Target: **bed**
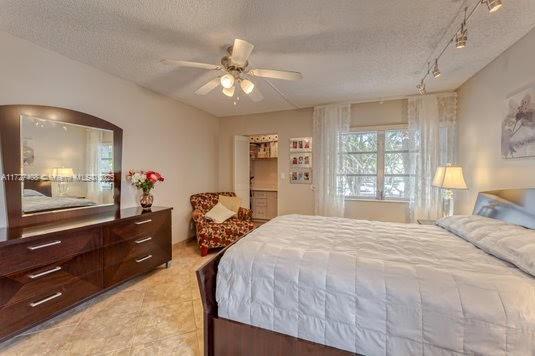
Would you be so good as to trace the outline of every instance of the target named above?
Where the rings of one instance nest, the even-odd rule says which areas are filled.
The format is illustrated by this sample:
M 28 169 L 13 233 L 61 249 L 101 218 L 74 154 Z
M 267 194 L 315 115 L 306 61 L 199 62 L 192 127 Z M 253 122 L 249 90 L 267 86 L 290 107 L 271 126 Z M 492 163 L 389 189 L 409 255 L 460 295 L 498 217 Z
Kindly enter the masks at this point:
M 431 354 L 533 354 L 535 350 L 535 266 L 531 257 L 535 256 L 535 232 L 524 227 L 535 227 L 534 190 L 509 190 L 482 193 L 478 197 L 473 216 L 455 217 L 441 222 L 442 226 L 385 223 L 344 219 L 293 215 L 280 217 L 264 225 L 217 255 L 197 272 L 205 313 L 205 355 L 295 355 L 315 353 L 324 355 Z M 523 247 L 528 259 L 518 258 L 519 246 L 524 241 L 532 241 Z
M 93 206 L 96 205 L 93 201 L 83 198 L 79 198 L 62 196 L 56 196 L 54 197 L 48 196 L 36 190 L 30 189 L 24 189 L 22 199 L 22 209 L 25 214 L 32 213 L 50 211 L 73 208 Z

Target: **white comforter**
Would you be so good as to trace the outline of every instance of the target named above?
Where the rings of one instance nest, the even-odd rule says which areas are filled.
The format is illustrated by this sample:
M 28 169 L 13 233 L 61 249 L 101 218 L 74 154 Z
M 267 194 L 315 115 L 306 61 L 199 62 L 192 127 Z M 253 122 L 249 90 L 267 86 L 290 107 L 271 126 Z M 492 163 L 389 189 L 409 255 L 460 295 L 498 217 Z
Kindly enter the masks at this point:
M 257 229 L 228 249 L 219 265 L 216 294 L 219 316 L 229 319 L 365 355 L 450 355 L 454 354 L 517 355 L 535 355 L 535 279 L 512 265 L 486 253 L 464 240 L 437 226 L 387 223 L 336 218 L 289 215 L 277 218 Z
M 66 197 L 56 196 L 58 197 L 51 197 L 41 195 L 35 196 L 23 197 L 22 202 L 22 208 L 24 213 L 29 213 L 50 210 L 92 206 L 96 205 L 95 203 L 87 199 L 80 198 Z

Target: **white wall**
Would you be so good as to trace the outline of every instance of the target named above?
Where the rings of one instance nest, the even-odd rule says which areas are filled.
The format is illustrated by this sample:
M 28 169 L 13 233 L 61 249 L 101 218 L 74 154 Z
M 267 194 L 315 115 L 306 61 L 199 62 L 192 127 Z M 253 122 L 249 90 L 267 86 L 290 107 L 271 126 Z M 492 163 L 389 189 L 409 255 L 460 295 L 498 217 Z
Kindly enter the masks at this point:
M 0 58 L 0 105 L 11 104 L 30 104 L 62 107 L 84 112 L 114 123 L 124 130 L 123 145 L 123 171 L 130 169 L 152 169 L 161 171 L 167 180 L 155 190 L 155 205 L 173 206 L 173 242 L 187 239 L 191 209 L 188 198 L 193 193 L 217 190 L 218 173 L 217 159 L 219 120 L 209 114 L 147 90 L 129 82 L 7 34 L 0 31 L 0 47 L 2 51 Z M 137 206 L 136 192 L 123 181 L 122 207 Z M 3 185 L 0 192 L 0 219 L 6 224 Z
M 280 215 L 292 213 L 307 214 L 314 214 L 314 201 L 313 192 L 310 185 L 290 184 L 287 176 L 289 169 L 289 138 L 294 137 L 304 137 L 312 135 L 312 108 L 293 110 L 241 116 L 221 118 L 220 131 L 219 180 L 219 186 L 221 190 L 231 190 L 233 185 L 232 180 L 232 144 L 234 135 L 273 134 L 279 134 L 279 157 L 278 161 L 279 179 L 279 189 L 278 202 Z M 390 101 L 356 104 L 351 105 L 351 127 L 407 123 L 406 99 Z M 351 200 L 346 202 L 346 217 L 358 219 L 370 219 L 388 221 L 403 222 L 407 221 L 408 209 L 407 203 Z M 280 172 L 286 175 L 285 179 L 280 179 Z
M 461 86 L 458 91 L 459 143 L 459 161 L 463 168 L 469 191 L 457 193 L 459 198 L 455 213 L 471 213 L 478 192 L 493 189 L 535 187 L 535 158 L 507 159 L 502 159 L 500 146 L 501 132 L 501 125 L 506 109 L 505 99 L 518 90 L 530 84 L 535 86 L 535 29 L 508 49 L 496 59 Z

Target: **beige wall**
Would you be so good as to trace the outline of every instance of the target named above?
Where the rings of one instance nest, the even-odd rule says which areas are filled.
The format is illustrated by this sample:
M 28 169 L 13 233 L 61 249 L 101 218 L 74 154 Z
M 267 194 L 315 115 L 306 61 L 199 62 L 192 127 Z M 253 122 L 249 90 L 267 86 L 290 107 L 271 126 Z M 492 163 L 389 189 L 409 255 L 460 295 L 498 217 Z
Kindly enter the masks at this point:
M 505 99 L 512 94 L 530 84 L 535 86 L 535 30 L 533 30 L 464 84 L 458 89 L 459 145 L 459 162 L 463 167 L 469 191 L 459 193 L 459 199 L 456 210 L 457 213 L 467 213 L 471 212 L 478 191 L 503 188 L 512 188 L 535 187 L 535 158 L 509 159 L 502 159 L 500 146 L 501 130 L 501 125 L 506 109 Z
M 188 197 L 193 193 L 217 190 L 217 159 L 219 120 L 207 113 L 144 89 L 130 82 L 126 81 L 32 44 L 0 31 L 0 45 L 2 52 L 0 59 L 0 104 L 33 104 L 63 107 L 87 113 L 109 121 L 124 129 L 123 156 L 123 170 L 134 169 L 153 169 L 161 171 L 168 180 L 155 189 L 155 200 L 158 205 L 173 206 L 173 238 L 175 242 L 186 239 L 191 211 Z M 136 192 L 123 181 L 122 207 L 137 206 Z M 0 190 L 0 221 L 5 222 L 4 193 Z
M 313 192 L 310 185 L 290 184 L 288 179 L 289 157 L 289 138 L 294 137 L 312 136 L 312 109 L 284 111 L 225 118 L 220 118 L 219 159 L 219 184 L 220 190 L 233 190 L 233 184 L 233 137 L 236 135 L 279 134 L 278 160 L 277 161 L 279 174 L 278 189 L 278 198 L 279 214 L 289 214 L 293 213 L 306 214 L 313 214 Z M 285 178 L 281 180 L 280 173 L 285 173 Z
M 280 215 L 293 213 L 306 214 L 314 214 L 314 203 L 313 192 L 310 185 L 290 184 L 288 178 L 289 162 L 289 150 L 288 146 L 290 137 L 304 137 L 312 135 L 312 108 L 307 109 L 293 110 L 242 116 L 221 118 L 220 127 L 219 184 L 221 190 L 231 190 L 233 185 L 232 166 L 233 139 L 234 135 L 246 135 L 275 133 L 279 135 L 279 157 L 278 161 L 279 179 L 279 193 L 278 202 Z M 393 100 L 393 101 L 353 104 L 351 108 L 351 127 L 407 123 L 406 100 Z M 407 221 L 407 203 L 391 202 L 361 201 L 354 200 L 346 202 L 346 216 L 351 218 L 403 222 Z M 281 179 L 280 173 L 285 173 L 285 178 Z

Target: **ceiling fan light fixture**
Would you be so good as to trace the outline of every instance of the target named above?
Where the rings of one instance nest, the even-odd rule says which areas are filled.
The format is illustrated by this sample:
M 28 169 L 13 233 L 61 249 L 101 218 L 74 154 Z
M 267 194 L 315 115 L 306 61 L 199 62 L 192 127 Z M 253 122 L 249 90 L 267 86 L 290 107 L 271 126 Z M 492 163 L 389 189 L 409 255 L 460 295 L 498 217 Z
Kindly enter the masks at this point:
M 240 83 L 241 89 L 242 89 L 244 93 L 249 94 L 253 91 L 255 86 L 254 83 L 247 79 L 243 79 Z
M 221 85 L 226 89 L 229 89 L 233 87 L 235 80 L 233 75 L 226 73 L 228 74 L 223 75 L 220 80 Z
M 490 13 L 496 12 L 496 11 L 500 9 L 503 5 L 501 0 L 482 0 L 487 6 Z
M 233 86 L 229 88 L 223 88 L 222 93 L 223 91 L 223 94 L 229 97 L 233 97 L 235 92 L 235 87 Z

